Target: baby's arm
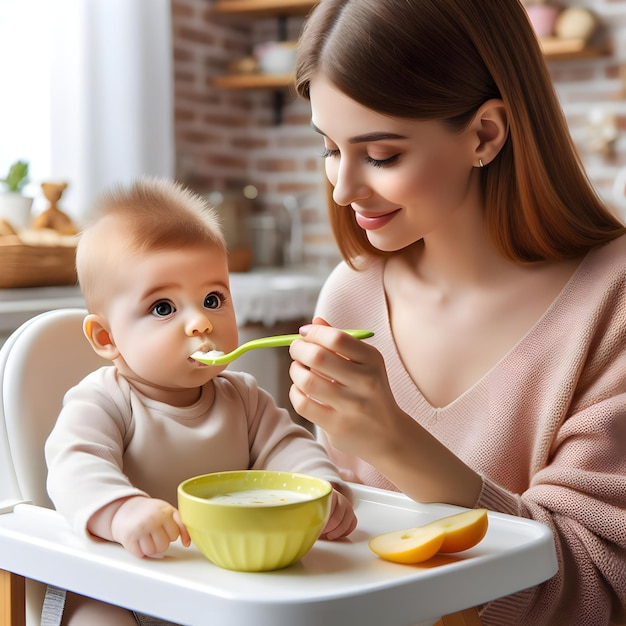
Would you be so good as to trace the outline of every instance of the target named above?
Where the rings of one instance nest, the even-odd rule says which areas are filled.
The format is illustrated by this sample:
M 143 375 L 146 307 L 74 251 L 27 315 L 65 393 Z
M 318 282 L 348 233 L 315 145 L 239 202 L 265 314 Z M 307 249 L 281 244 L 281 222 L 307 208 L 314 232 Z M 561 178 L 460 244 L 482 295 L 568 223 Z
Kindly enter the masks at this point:
M 92 534 L 104 539 L 120 543 L 133 555 L 139 557 L 158 555 L 166 550 L 171 542 L 180 537 L 183 545 L 187 547 L 191 542 L 189 534 L 181 519 L 180 514 L 176 508 L 162 500 L 141 496 L 131 496 L 131 497 L 119 499 L 103 507 L 90 518 L 87 527 Z
M 331 505 L 331 513 L 328 521 L 322 532 L 320 538 L 324 539 L 333 540 L 339 539 L 348 535 L 354 530 L 357 524 L 357 519 L 352 505 L 349 499 L 336 489 L 333 489 Z

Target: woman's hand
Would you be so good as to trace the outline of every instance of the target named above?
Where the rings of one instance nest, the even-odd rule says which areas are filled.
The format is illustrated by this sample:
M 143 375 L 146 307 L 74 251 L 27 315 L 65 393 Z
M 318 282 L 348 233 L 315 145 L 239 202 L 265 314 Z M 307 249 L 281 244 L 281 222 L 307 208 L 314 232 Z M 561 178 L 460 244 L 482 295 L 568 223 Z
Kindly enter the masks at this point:
M 293 382 L 289 396 L 295 410 L 324 431 L 332 445 L 343 452 L 359 457 L 373 466 L 399 489 L 413 499 L 424 502 L 442 502 L 469 507 L 474 506 L 482 487 L 482 479 L 434 437 L 400 408 L 393 397 L 382 356 L 376 348 L 328 325 L 325 321 L 318 318 L 300 330 L 303 338 L 291 344 L 290 354 L 294 361 L 290 367 L 290 375 Z
M 333 445 L 342 451 L 354 454 L 367 460 L 385 451 L 402 421 L 410 418 L 399 409 L 390 388 L 382 356 L 377 349 L 344 333 L 338 329 L 328 326 L 324 320 L 316 318 L 313 324 L 301 328 L 302 340 L 295 341 L 289 349 L 293 361 L 289 370 L 293 383 L 290 392 L 290 400 L 298 413 L 325 431 Z

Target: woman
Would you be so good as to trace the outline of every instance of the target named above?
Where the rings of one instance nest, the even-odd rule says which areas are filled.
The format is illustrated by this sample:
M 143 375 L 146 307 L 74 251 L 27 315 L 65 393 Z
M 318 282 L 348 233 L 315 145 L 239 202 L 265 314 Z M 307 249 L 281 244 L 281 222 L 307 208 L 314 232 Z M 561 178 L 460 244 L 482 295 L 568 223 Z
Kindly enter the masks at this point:
M 299 42 L 296 81 L 298 93 L 311 101 L 312 123 L 323 139 L 326 174 L 331 186 L 330 221 L 344 261 L 329 278 L 319 298 L 316 323 L 302 329 L 303 339 L 291 345 L 291 400 L 297 412 L 320 427 L 332 457 L 347 479 L 379 487 L 400 490 L 416 500 L 485 508 L 541 521 L 553 530 L 560 567 L 556 576 L 541 585 L 481 607 L 484 625 L 600 625 L 626 622 L 626 248 L 625 225 L 603 205 L 587 180 L 570 137 L 537 41 L 520 2 L 511 0 L 322 0 L 307 20 Z M 330 326 L 370 328 L 376 335 L 366 343 L 353 340 Z

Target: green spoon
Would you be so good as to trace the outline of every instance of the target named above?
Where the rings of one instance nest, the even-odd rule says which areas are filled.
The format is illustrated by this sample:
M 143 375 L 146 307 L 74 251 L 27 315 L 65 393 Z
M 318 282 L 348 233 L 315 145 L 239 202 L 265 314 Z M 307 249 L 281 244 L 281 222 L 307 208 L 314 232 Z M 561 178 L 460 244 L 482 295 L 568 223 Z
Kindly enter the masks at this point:
M 208 352 L 197 351 L 190 356 L 195 360 L 208 365 L 222 365 L 229 364 L 247 351 L 258 348 L 263 348 L 287 346 L 297 339 L 303 337 L 299 334 L 287 334 L 254 339 L 243 344 L 231 352 L 226 354 L 216 350 Z M 343 331 L 359 339 L 364 339 L 374 335 L 373 331 L 359 330 L 346 330 Z

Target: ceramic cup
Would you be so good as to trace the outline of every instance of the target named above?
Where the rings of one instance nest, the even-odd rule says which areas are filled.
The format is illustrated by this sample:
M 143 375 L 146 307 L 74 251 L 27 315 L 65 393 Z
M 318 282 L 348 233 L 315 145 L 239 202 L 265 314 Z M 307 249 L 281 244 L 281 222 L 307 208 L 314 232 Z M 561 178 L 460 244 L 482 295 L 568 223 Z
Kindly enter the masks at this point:
M 272 75 L 287 74 L 293 71 L 295 65 L 296 49 L 293 42 L 283 42 L 271 41 L 256 45 L 254 51 L 254 55 L 257 59 L 259 70 L 263 73 Z

